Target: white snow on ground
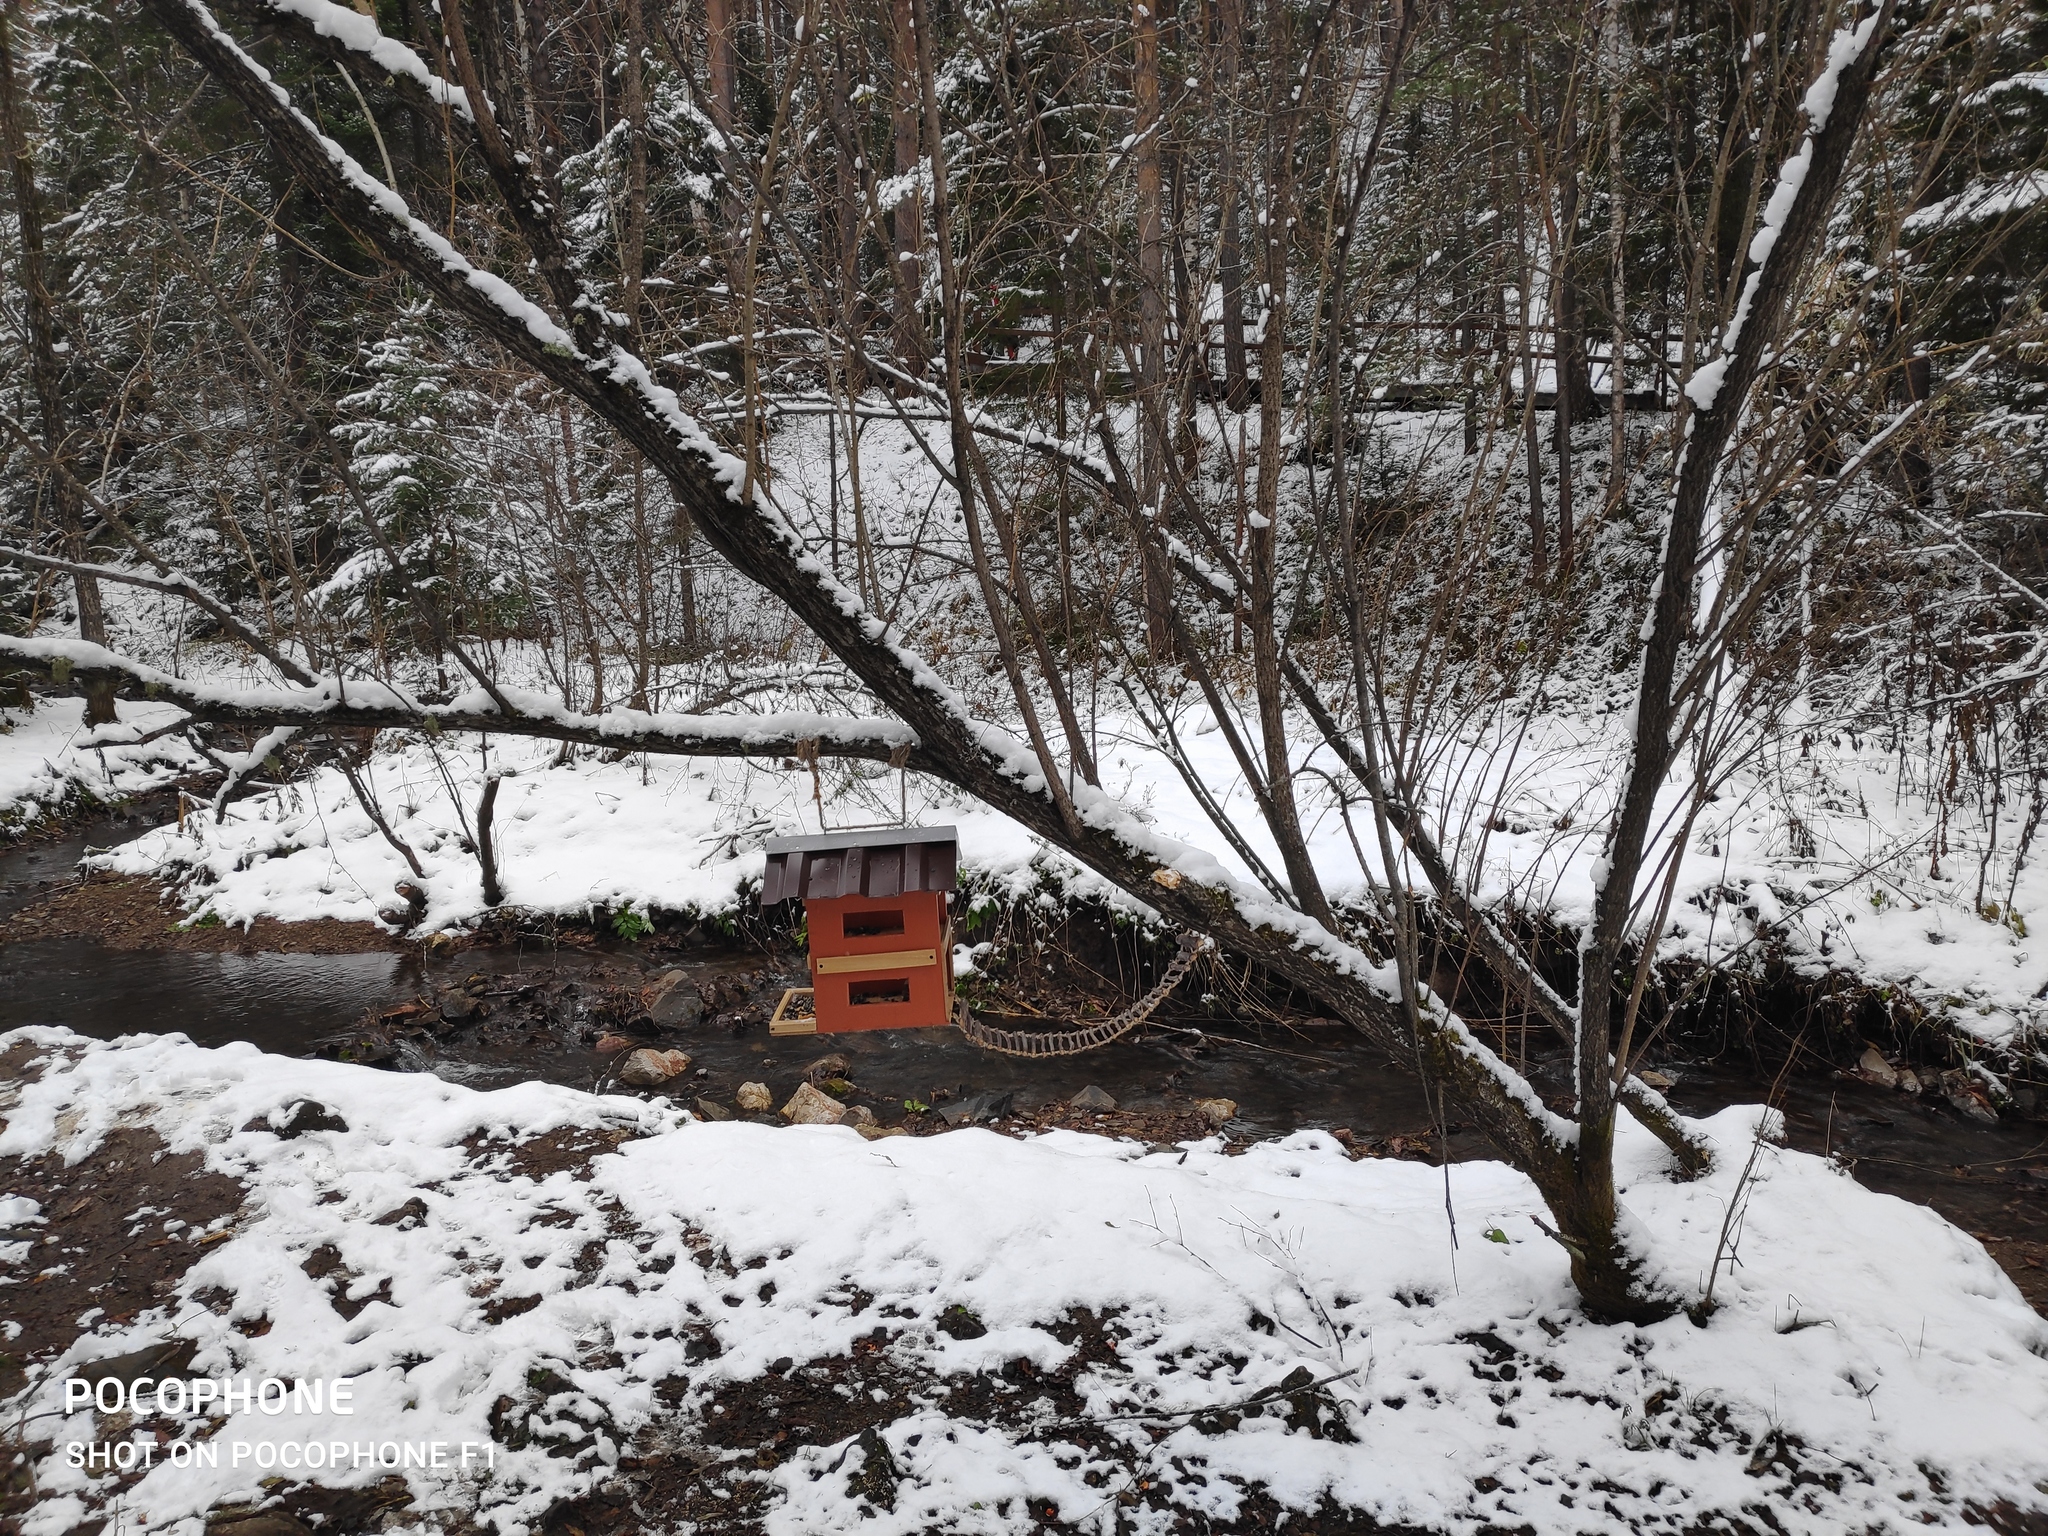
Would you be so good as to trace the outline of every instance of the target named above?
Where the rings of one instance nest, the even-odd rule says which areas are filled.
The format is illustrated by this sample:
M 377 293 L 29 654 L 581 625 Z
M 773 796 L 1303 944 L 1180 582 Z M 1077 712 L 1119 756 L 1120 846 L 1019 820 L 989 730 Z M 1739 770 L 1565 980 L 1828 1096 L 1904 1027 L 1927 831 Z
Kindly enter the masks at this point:
M 1169 1151 L 1061 1131 L 1022 1142 L 979 1131 L 867 1143 L 848 1130 L 695 1123 L 670 1107 L 534 1084 L 494 1092 L 157 1036 L 105 1044 L 38 1029 L 0 1037 L 46 1049 L 42 1079 L 13 1089 L 0 1154 L 85 1156 L 116 1125 L 142 1125 L 250 1186 L 244 1212 L 193 1266 L 164 1310 L 88 1335 L 20 1403 L 57 1444 L 96 1437 L 89 1410 L 64 1418 L 56 1379 L 72 1368 L 176 1334 L 199 1342 L 194 1376 L 353 1380 L 355 1414 L 184 1418 L 175 1433 L 230 1448 L 216 1469 L 157 1464 L 127 1499 L 149 1528 L 195 1536 L 209 1506 L 264 1496 L 256 1456 L 234 1467 L 235 1443 L 489 1441 L 492 1406 L 508 1396 L 577 1452 L 498 1448 L 494 1470 L 409 1470 L 421 1530 L 433 1508 L 467 1510 L 511 1536 L 657 1432 L 656 1382 L 687 1378 L 665 1433 L 685 1442 L 720 1387 L 845 1352 L 882 1324 L 894 1362 L 923 1382 L 875 1416 L 904 1478 L 892 1511 L 860 1511 L 848 1486 L 864 1457 L 846 1443 L 807 1446 L 768 1474 L 768 1532 L 1023 1532 L 1048 1500 L 1072 1528 L 1109 1535 L 1115 1494 L 1142 1477 L 1182 1508 L 1228 1518 L 1251 1483 L 1295 1510 L 1329 1497 L 1388 1522 L 1637 1532 L 1765 1506 L 1786 1531 L 1963 1527 L 1965 1503 L 2048 1504 L 2048 1329 L 1976 1242 L 1924 1209 L 1869 1192 L 1818 1158 L 1764 1146 L 1711 1325 L 1595 1326 L 1577 1316 L 1562 1251 L 1536 1231 L 1533 1187 L 1498 1163 L 1460 1164 L 1449 1176 L 1461 1244 L 1448 1242 L 1441 1171 L 1403 1162 L 1349 1161 L 1335 1141 L 1310 1131 L 1227 1158 L 1213 1141 Z M 1666 1284 L 1697 1297 L 1740 1184 L 1759 1110 L 1732 1109 L 1705 1124 L 1722 1149 L 1717 1172 L 1696 1185 L 1669 1183 L 1661 1149 L 1624 1122 L 1619 1161 L 1623 1199 Z M 1095 1453 L 1058 1421 L 949 1417 L 944 1387 L 1019 1358 L 1056 1368 L 1070 1352 L 1047 1328 L 1081 1306 L 1115 1318 L 1117 1357 L 1078 1376 Z M 1241 1403 L 1302 1367 L 1328 1382 L 1329 1420 L 1357 1438 L 1314 1437 L 1272 1413 L 1198 1426 L 1187 1410 Z M 504 1159 L 513 1140 L 560 1126 L 621 1127 L 639 1136 L 586 1170 L 532 1179 Z M 44 1496 L 24 1530 L 53 1536 L 83 1516 L 90 1484 L 55 1453 L 36 1469 Z M 311 1096 L 352 1127 L 281 1139 L 257 1123 Z M 960 1342 L 933 1326 L 956 1305 L 979 1315 L 987 1335 Z M 316 1283 L 302 1266 L 331 1243 L 348 1273 Z M 366 1466 L 313 1479 L 353 1486 L 387 1474 Z M 492 1324 L 485 1304 L 527 1298 L 531 1309 Z M 1139 1507 L 1122 1530 L 1167 1529 L 1170 1519 Z M 369 1302 L 351 1319 L 331 1305 L 330 1285 Z M 717 1358 L 685 1362 L 691 1336 L 721 1344 Z M 416 1197 L 424 1218 L 375 1224 Z M 234 1297 L 223 1315 L 195 1298 L 215 1288 Z M 35 1261 L 9 1250 L 12 1283 Z
M 34 710 L 0 707 L 0 835 L 23 831 L 54 809 L 75 803 L 81 795 L 112 801 L 154 788 L 210 765 L 178 734 L 141 745 L 86 746 L 89 734 L 83 723 L 84 700 L 80 698 L 41 699 Z M 137 736 L 179 717 L 183 712 L 170 705 L 122 702 L 118 707 L 119 720 Z
M 630 909 L 726 915 L 750 901 L 762 874 L 761 841 L 780 832 L 820 830 L 809 771 L 733 760 L 662 758 L 608 762 L 585 755 L 560 764 L 552 743 L 511 741 L 491 747 L 491 771 L 514 770 L 500 785 L 494 841 L 508 904 L 531 911 L 579 916 Z M 412 873 L 337 771 L 330 769 L 229 806 L 223 823 L 206 814 L 157 829 L 93 861 L 105 870 L 195 881 L 185 892 L 193 914 L 241 924 L 263 915 L 293 921 L 326 916 L 372 922 L 399 904 L 391 892 Z M 358 774 L 385 820 L 421 859 L 429 901 L 426 931 L 473 922 L 485 912 L 473 836 L 483 771 L 475 754 L 415 740 L 380 755 Z M 1029 865 L 1035 846 L 1009 819 L 947 804 L 941 819 L 965 821 L 985 871 Z M 837 794 L 826 819 L 833 828 L 878 815 Z M 899 802 L 897 775 L 879 783 L 893 821 Z

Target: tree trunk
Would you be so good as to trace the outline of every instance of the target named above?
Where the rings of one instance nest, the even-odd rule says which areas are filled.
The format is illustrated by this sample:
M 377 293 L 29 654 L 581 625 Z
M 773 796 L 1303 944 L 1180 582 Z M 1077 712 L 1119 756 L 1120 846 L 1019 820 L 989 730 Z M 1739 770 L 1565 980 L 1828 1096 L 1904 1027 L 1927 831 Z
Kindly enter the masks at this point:
M 1628 483 L 1626 428 L 1626 372 L 1628 329 L 1626 273 L 1626 187 L 1622 124 L 1622 93 L 1626 76 L 1622 0 L 1609 0 L 1602 45 L 1606 94 L 1605 106 L 1610 202 L 1609 237 L 1609 273 L 1612 332 L 1609 372 L 1611 429 L 1608 508 L 1619 507 Z
M 1276 595 L 1280 477 L 1283 464 L 1285 339 L 1289 272 L 1289 227 L 1293 201 L 1292 111 L 1283 111 L 1271 145 L 1261 252 L 1265 290 L 1261 327 L 1260 431 L 1256 497 L 1245 544 L 1251 589 L 1248 622 L 1254 662 L 1254 681 L 1275 836 L 1295 899 L 1303 911 L 1335 927 L 1301 828 L 1284 713 Z M 1274 56 L 1284 57 L 1285 12 L 1275 12 Z
M 1592 414 L 1590 374 L 1579 323 L 1580 301 L 1573 263 L 1579 202 L 1578 169 L 1577 89 L 1567 86 L 1561 106 L 1556 163 L 1558 182 L 1558 219 L 1552 251 L 1553 283 L 1553 347 L 1555 355 L 1554 433 L 1559 476 L 1557 534 L 1559 577 L 1568 577 L 1573 565 L 1575 537 L 1575 497 L 1572 432 L 1574 425 Z
M 631 135 L 620 258 L 624 307 L 636 348 L 641 344 L 648 191 L 647 126 L 643 68 L 648 42 L 642 0 L 621 0 L 625 25 L 624 66 L 622 72 L 622 105 Z
M 915 189 L 902 193 L 890 214 L 893 262 L 891 274 L 896 350 L 906 369 L 920 373 L 926 365 L 928 351 L 919 304 L 922 286 L 921 260 L 924 218 L 922 192 Z M 919 164 L 919 53 L 914 0 L 891 0 L 891 33 L 893 82 L 892 139 L 895 175 L 900 178 L 913 175 Z
M 707 53 L 708 114 L 719 134 L 729 136 L 734 126 L 736 98 L 736 70 L 733 7 L 733 0 L 705 0 L 705 18 Z
M 476 813 L 476 835 L 483 899 L 486 906 L 494 908 L 503 903 L 504 895 L 500 881 L 494 838 L 495 807 L 502 777 L 494 772 L 486 781 Z
M 1825 125 L 1811 135 L 1804 174 L 1759 270 L 1734 275 L 1745 287 L 1742 324 L 1724 339 L 1716 386 L 1700 395 L 1682 427 L 1660 566 L 1639 648 L 1640 666 L 1627 770 L 1597 866 L 1593 913 L 1580 941 L 1578 1019 L 1575 1067 L 1579 1129 L 1575 1176 L 1569 1189 L 1543 1191 L 1573 1252 L 1574 1275 L 1590 1305 L 1617 1285 L 1637 1291 L 1632 1260 L 1615 1234 L 1612 1153 L 1615 1106 L 1612 1013 L 1617 969 L 1630 932 L 1636 886 L 1652 854 L 1657 802 L 1680 746 L 1672 734 L 1687 704 L 1673 682 L 1692 642 L 1696 582 L 1707 514 L 1765 355 L 1782 331 L 1795 287 L 1839 188 L 1864 114 L 1894 0 L 1884 0 L 1867 42 L 1840 75 Z
M 1218 150 L 1218 179 L 1221 193 L 1218 269 L 1225 368 L 1225 398 L 1232 411 L 1243 411 L 1249 404 L 1248 366 L 1243 318 L 1243 257 L 1240 231 L 1238 121 L 1235 96 L 1243 33 L 1242 0 L 1219 0 L 1214 10 L 1217 34 L 1217 75 L 1221 107 L 1221 135 Z
M 1141 504 L 1163 536 L 1168 523 L 1164 491 L 1164 464 L 1167 431 L 1164 406 L 1166 323 L 1166 273 L 1160 144 L 1161 123 L 1157 0 L 1133 0 L 1133 83 L 1136 108 L 1134 159 L 1137 194 L 1140 370 L 1138 385 L 1139 489 Z M 1169 572 L 1159 560 L 1143 561 L 1147 646 L 1154 660 L 1169 659 L 1174 651 Z
M 1544 504 L 1539 430 L 1536 418 L 1540 350 L 1533 333 L 1533 262 L 1528 252 L 1526 232 L 1527 221 L 1518 203 L 1518 242 L 1521 264 L 1518 283 L 1520 308 L 1520 360 L 1523 394 L 1521 406 L 1527 485 L 1527 517 L 1531 542 L 1531 569 L 1537 582 L 1548 578 L 1548 530 Z
M 72 455 L 64 401 L 55 306 L 47 285 L 43 217 L 15 57 L 15 29 L 19 20 L 18 0 L 12 0 L 0 8 L 0 134 L 10 166 L 21 253 L 20 272 L 32 383 L 42 418 L 45 454 L 51 466 L 50 497 L 68 557 L 79 564 L 89 561 L 83 504 L 74 478 L 62 470 Z M 108 635 L 99 585 L 94 577 L 78 572 L 73 577 L 80 638 L 104 646 Z M 111 683 L 91 683 L 85 690 L 85 722 L 93 726 L 113 723 L 117 719 Z

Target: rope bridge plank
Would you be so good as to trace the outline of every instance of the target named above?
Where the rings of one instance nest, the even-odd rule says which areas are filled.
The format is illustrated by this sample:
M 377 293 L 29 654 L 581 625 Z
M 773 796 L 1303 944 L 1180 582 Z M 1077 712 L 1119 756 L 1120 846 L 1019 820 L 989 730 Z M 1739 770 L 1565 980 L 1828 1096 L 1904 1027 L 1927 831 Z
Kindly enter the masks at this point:
M 956 1005 L 955 1024 L 970 1041 L 991 1052 L 1016 1057 L 1039 1059 L 1081 1054 L 1108 1045 L 1144 1023 L 1180 983 L 1201 955 L 1215 948 L 1214 941 L 1206 935 L 1189 933 L 1182 936 L 1177 952 L 1157 984 L 1125 1012 L 1080 1029 L 1053 1032 L 1014 1031 L 992 1027 L 974 1019 L 963 1002 Z

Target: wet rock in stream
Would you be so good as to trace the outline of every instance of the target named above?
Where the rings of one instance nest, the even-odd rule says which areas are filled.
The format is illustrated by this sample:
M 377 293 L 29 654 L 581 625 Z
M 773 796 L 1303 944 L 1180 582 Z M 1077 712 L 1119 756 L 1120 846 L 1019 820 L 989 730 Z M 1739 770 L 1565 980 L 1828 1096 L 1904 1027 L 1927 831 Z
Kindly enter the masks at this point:
M 636 1087 L 658 1087 L 688 1072 L 692 1064 L 692 1058 L 681 1050 L 635 1049 L 627 1056 L 619 1074 L 621 1083 Z
M 1009 1113 L 1015 1097 L 1014 1093 L 985 1092 L 948 1104 L 939 1110 L 939 1115 L 948 1126 L 959 1126 L 994 1121 Z
M 670 970 L 644 990 L 650 1022 L 661 1029 L 689 1028 L 698 1024 L 704 1016 L 705 1004 L 699 988 L 688 981 L 681 970 Z

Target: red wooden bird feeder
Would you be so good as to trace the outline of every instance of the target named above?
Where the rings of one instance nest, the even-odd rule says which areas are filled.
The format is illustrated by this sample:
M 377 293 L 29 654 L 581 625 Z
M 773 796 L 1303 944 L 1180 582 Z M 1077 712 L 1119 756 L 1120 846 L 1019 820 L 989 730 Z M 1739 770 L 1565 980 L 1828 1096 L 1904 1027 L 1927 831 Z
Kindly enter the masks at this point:
M 769 839 L 761 902 L 764 907 L 792 898 L 804 901 L 813 986 L 786 991 L 770 1024 L 772 1035 L 943 1026 L 953 1022 L 952 939 L 948 900 L 957 887 L 957 830 L 949 827 L 896 828 Z

